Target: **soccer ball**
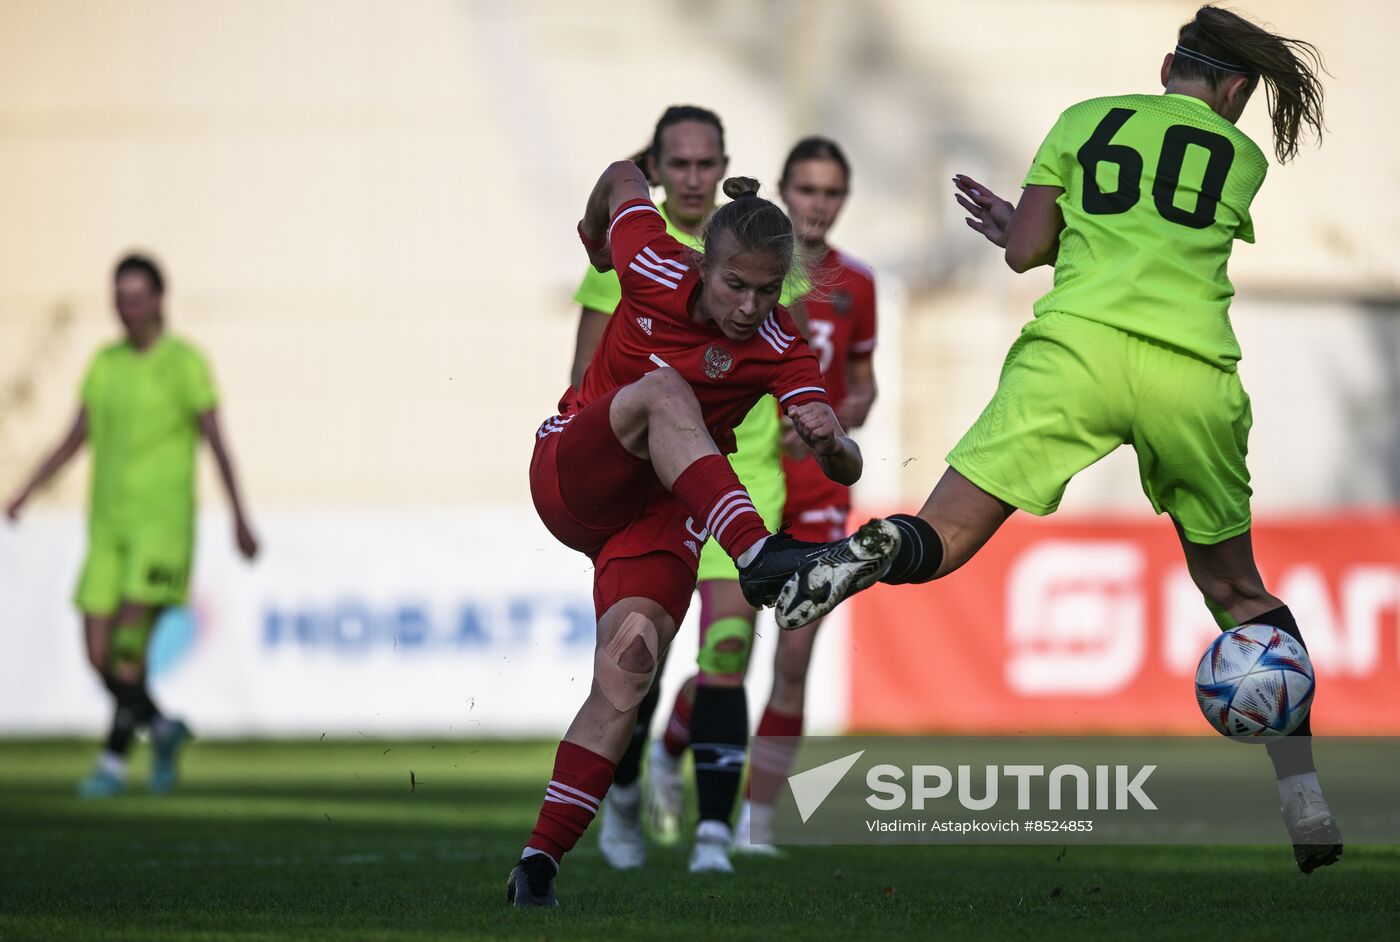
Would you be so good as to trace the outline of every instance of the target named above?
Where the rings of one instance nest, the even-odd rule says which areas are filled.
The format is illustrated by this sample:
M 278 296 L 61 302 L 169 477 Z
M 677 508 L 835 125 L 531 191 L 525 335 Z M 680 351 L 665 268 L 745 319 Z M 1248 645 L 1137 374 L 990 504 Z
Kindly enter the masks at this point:
M 1307 653 L 1299 641 L 1274 626 L 1249 624 L 1224 632 L 1208 646 L 1199 663 L 1196 674 L 1197 703 L 1208 722 L 1220 733 L 1243 742 L 1261 742 L 1291 733 L 1307 716 L 1314 692 L 1314 672 Z

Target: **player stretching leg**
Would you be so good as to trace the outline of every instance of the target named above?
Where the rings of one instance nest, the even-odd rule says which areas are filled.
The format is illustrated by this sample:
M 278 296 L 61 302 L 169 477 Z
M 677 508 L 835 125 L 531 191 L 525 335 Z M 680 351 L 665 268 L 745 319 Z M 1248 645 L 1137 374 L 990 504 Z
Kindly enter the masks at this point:
M 810 137 L 796 143 L 785 160 L 779 186 L 800 242 L 803 257 L 815 288 L 798 302 L 805 321 L 804 332 L 819 362 L 827 392 L 845 429 L 862 425 L 876 396 L 871 357 L 875 344 L 876 315 L 874 278 L 866 267 L 828 245 L 826 236 L 841 210 L 849 187 L 849 165 L 839 146 L 826 138 Z M 788 495 L 782 516 L 794 538 L 815 541 L 833 540 L 845 533 L 850 503 L 849 489 L 826 478 L 798 437 L 787 434 L 782 469 Z M 817 624 L 778 634 L 773 687 L 756 732 L 762 737 L 795 737 L 801 734 L 805 685 Z M 765 825 L 778 789 L 791 767 L 793 741 L 768 739 L 755 742 L 746 797 L 731 846 L 739 853 L 772 853 Z M 696 685 L 689 681 L 679 692 L 662 741 L 653 747 L 652 768 L 673 764 L 689 743 L 689 723 L 705 728 L 708 702 L 691 698 Z M 702 771 L 702 755 L 696 751 L 696 783 L 701 805 L 701 829 L 706 828 L 706 797 L 714 807 L 708 819 L 729 824 L 738 779 Z M 718 643 L 702 641 L 700 686 L 742 678 L 753 624 L 749 608 L 742 663 L 714 663 L 727 656 Z M 718 865 L 713 869 L 728 869 L 728 855 L 708 849 L 698 833 L 692 870 L 703 851 Z M 709 546 L 701 559 L 701 600 L 706 602 L 705 572 Z M 723 768 L 741 772 L 740 763 L 726 763 Z
M 692 106 L 672 106 L 663 113 L 655 128 L 650 146 L 632 159 L 646 171 L 649 181 L 662 187 L 666 199 L 657 207 L 670 234 L 690 249 L 702 252 L 701 225 L 715 206 L 716 193 L 727 164 L 722 123 L 712 111 Z M 599 846 L 606 863 L 618 869 L 633 869 L 645 863 L 645 846 L 641 823 L 643 799 L 640 765 L 659 692 L 655 683 L 640 705 L 632 738 L 617 766 L 614 782 L 600 810 Z M 736 452 L 729 459 L 766 525 L 776 528 L 783 505 L 782 472 L 778 452 L 779 412 L 773 397 L 764 395 L 735 430 Z M 734 646 L 747 643 L 748 634 L 726 638 L 723 632 L 707 632 L 707 627 L 729 611 L 747 612 L 750 626 L 753 612 L 739 589 L 733 563 L 719 546 L 709 541 L 701 550 L 700 581 L 702 644 L 714 644 L 721 658 L 734 658 Z M 575 296 L 581 310 L 571 381 L 578 386 L 607 323 L 622 297 L 617 273 L 589 268 Z M 652 835 L 663 843 L 674 843 L 680 836 L 682 783 L 677 764 L 665 753 L 654 750 L 648 763 L 646 802 Z M 747 733 L 746 716 L 740 702 L 737 721 L 726 729 L 741 749 Z M 725 728 L 710 737 L 718 742 L 726 739 Z M 732 703 L 730 709 L 718 711 L 721 717 L 733 716 Z M 663 657 L 656 676 L 665 672 Z
M 1005 250 L 1007 264 L 1018 273 L 1045 263 L 1055 266 L 1055 285 L 1009 352 L 994 400 L 948 456 L 950 467 L 918 515 L 890 518 L 900 531 L 900 547 L 886 583 L 927 582 L 965 564 L 1015 508 L 1046 515 L 1056 508 L 1068 479 L 1125 442 L 1136 449 L 1143 488 L 1154 509 L 1173 518 L 1191 575 L 1223 627 L 1262 622 L 1303 640 L 1290 609 L 1266 590 L 1253 557 L 1246 449 L 1251 407 L 1235 370 L 1240 353 L 1227 316 L 1232 287 L 1224 273 L 1234 239 L 1255 239 L 1248 206 L 1265 178 L 1266 158 L 1235 124 L 1261 80 L 1268 88 L 1276 154 L 1282 163 L 1296 155 L 1301 128 L 1322 132 L 1320 60 L 1311 44 L 1271 34 L 1231 12 L 1205 5 L 1179 32 L 1178 44 L 1161 65 L 1162 96 L 1129 95 L 1085 101 L 1064 112 L 1037 153 L 1016 208 L 966 176 L 955 179 L 971 227 Z M 1292 735 L 1269 745 L 1297 864 L 1304 873 L 1337 861 L 1342 851 L 1341 836 L 1317 780 L 1308 721 Z M 779 603 L 779 621 L 793 626 L 827 611 L 825 565 L 817 561 L 792 579 Z
M 31 496 L 89 441 L 93 450 L 88 553 L 74 601 L 82 613 L 87 657 L 116 702 L 110 733 L 93 773 L 78 785 L 83 797 L 109 797 L 125 790 L 127 752 L 136 729 L 149 725 L 155 753 L 149 785 L 152 793 L 167 793 L 175 785 L 177 749 L 190 737 L 184 722 L 164 716 L 152 699 L 146 683 L 146 652 L 152 628 L 164 608 L 184 603 L 193 551 L 195 444 L 200 433 L 211 443 L 233 511 L 236 543 L 244 558 L 253 559 L 258 546 L 246 519 L 217 417 L 215 389 L 205 360 L 193 346 L 165 333 L 162 275 L 152 260 L 134 255 L 122 259 L 115 272 L 115 304 L 127 338 L 98 352 L 82 383 L 81 406 L 69 433 L 7 507 L 13 521 Z
M 862 469 L 860 453 L 828 406 L 815 359 L 777 300 L 794 254 L 791 224 L 776 206 L 756 196 L 756 182 L 732 179 L 725 186 L 733 201 L 715 213 L 707 228 L 703 258 L 668 235 L 639 168 L 626 160 L 608 167 L 591 193 L 579 231 L 596 268 L 618 270 L 623 297 L 579 386 L 566 392 L 558 414 L 539 427 L 530 473 L 532 495 L 541 518 L 557 539 L 592 558 L 598 634 L 591 691 L 560 744 L 537 824 L 507 884 L 507 899 L 516 905 L 556 905 L 553 884 L 562 856 L 574 846 L 598 809 L 633 730 L 637 708 L 650 689 L 661 657 L 682 620 L 693 592 L 700 546 L 711 534 L 739 564 L 741 583 L 752 605 L 770 604 L 790 573 L 811 556 L 833 554 L 832 544 L 806 544 L 768 531 L 722 453 L 733 449 L 733 429 L 763 393 L 774 394 L 829 476 L 853 484 Z M 854 561 L 837 575 L 847 593 L 872 582 L 887 569 L 894 539 L 876 524 L 842 544 Z

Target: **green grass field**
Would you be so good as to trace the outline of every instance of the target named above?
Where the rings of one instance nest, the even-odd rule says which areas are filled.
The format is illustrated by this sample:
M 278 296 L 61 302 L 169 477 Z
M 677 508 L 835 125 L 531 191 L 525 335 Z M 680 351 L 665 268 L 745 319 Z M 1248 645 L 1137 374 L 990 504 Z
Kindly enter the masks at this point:
M 553 743 L 471 742 L 412 743 L 364 739 L 350 742 L 196 743 L 189 749 L 181 791 L 163 799 L 142 793 L 144 748 L 133 769 L 133 793 L 107 801 L 80 801 L 72 789 L 95 755 L 95 745 L 66 742 L 0 742 L 0 939 L 125 940 L 381 940 L 702 938 L 714 942 L 743 939 L 990 938 L 1080 938 L 1092 936 L 1175 939 L 1207 933 L 1216 938 L 1389 936 L 1400 917 L 1400 848 L 1351 847 L 1340 864 L 1306 878 L 1296 873 L 1287 847 L 1079 847 L 809 848 L 792 851 L 781 861 L 738 859 L 736 876 L 695 878 L 685 871 L 686 849 L 654 849 L 647 871 L 616 875 L 603 864 L 591 834 L 567 860 L 558 887 L 563 907 L 554 911 L 515 911 L 504 905 L 504 882 L 536 813 L 551 763 Z

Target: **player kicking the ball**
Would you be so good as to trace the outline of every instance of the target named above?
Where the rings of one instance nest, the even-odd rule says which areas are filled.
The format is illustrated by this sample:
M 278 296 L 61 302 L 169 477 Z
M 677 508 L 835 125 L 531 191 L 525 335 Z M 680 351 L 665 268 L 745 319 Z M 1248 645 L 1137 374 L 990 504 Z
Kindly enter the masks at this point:
M 632 732 L 638 706 L 650 688 L 658 662 L 683 618 L 694 590 L 700 545 L 712 536 L 739 565 L 741 586 L 752 605 L 770 605 L 789 575 L 810 558 L 845 558 L 844 566 L 827 565 L 833 597 L 867 586 L 887 570 L 895 540 L 877 523 L 836 544 L 810 544 L 768 531 L 723 453 L 733 449 L 733 430 L 761 395 L 773 393 L 829 477 L 849 485 L 859 478 L 863 460 L 827 402 L 816 360 L 778 300 L 794 256 L 793 226 L 779 208 L 758 196 L 756 182 L 738 177 L 725 182 L 731 200 L 707 224 L 703 257 L 669 236 L 641 171 L 628 160 L 609 166 L 590 195 L 579 233 L 596 268 L 617 270 L 623 293 L 580 385 L 566 392 L 558 413 L 539 427 L 530 472 L 532 496 L 541 519 L 556 538 L 592 559 L 598 629 L 591 691 L 560 744 L 537 823 L 507 886 L 507 899 L 516 905 L 557 905 L 553 885 L 560 861 L 592 821 Z
M 1234 239 L 1255 240 L 1249 205 L 1263 182 L 1267 164 L 1258 147 L 1234 125 L 1262 80 L 1267 89 L 1277 157 L 1283 163 L 1295 156 L 1304 124 L 1320 135 L 1323 125 L 1319 56 L 1312 45 L 1270 33 L 1235 14 L 1207 5 L 1179 31 L 1178 44 L 1161 65 L 1165 94 L 1110 97 L 1085 101 L 1064 111 L 1036 154 L 1016 208 L 964 175 L 955 181 L 971 227 L 1002 248 L 1013 271 L 1053 264 L 1056 278 L 1007 356 L 994 400 L 948 456 L 949 468 L 917 516 L 893 516 L 900 543 L 886 583 L 922 583 L 950 574 L 969 560 L 1015 509 L 1051 514 L 1071 477 L 1126 442 L 1137 452 L 1142 485 L 1155 510 L 1171 514 L 1191 574 L 1222 626 L 1267 623 L 1303 641 L 1291 610 L 1265 588 L 1253 557 L 1246 448 L 1252 413 L 1235 368 L 1241 354 L 1227 316 L 1233 289 L 1225 273 Z M 1269 746 L 1297 865 L 1305 873 L 1337 861 L 1342 838 L 1317 781 L 1308 722 Z M 830 610 L 839 599 L 826 586 L 835 570 L 819 559 L 804 566 L 783 590 L 776 615 L 784 628 L 799 625 Z
M 728 827 L 743 770 L 742 752 L 748 730 L 744 715 L 743 683 L 754 625 L 752 608 L 741 621 L 731 605 L 728 622 L 706 619 L 702 607 L 700 673 L 680 688 L 663 738 L 652 748 L 650 791 L 668 778 L 657 771 L 669 768 L 678 781 L 680 758 L 695 733 L 695 781 L 700 817 L 691 870 L 732 871 L 727 851 L 771 855 L 770 826 L 772 807 L 790 770 L 802 730 L 806 682 L 819 622 L 778 634 L 772 689 L 758 724 L 744 804 L 731 842 Z M 813 136 L 798 141 L 785 158 L 778 188 L 794 224 L 813 289 L 799 299 L 805 334 L 822 370 L 823 383 L 845 429 L 863 425 L 877 393 L 872 358 L 876 340 L 876 295 L 873 275 L 867 267 L 829 244 L 826 238 L 844 206 L 850 183 L 850 166 L 842 149 L 831 139 Z M 851 490 L 827 477 L 796 434 L 785 433 L 780 475 L 786 482 L 786 500 L 780 514 L 795 538 L 827 542 L 847 532 Z M 739 758 L 721 764 L 714 761 L 717 720 L 709 715 L 724 703 L 721 696 L 704 696 L 716 690 L 736 695 L 740 720 L 732 748 Z M 732 562 L 727 584 L 716 570 L 727 558 L 711 565 L 715 586 L 738 585 Z M 701 600 L 706 603 L 706 563 L 714 544 L 708 544 L 701 557 Z M 744 644 L 730 656 L 713 637 L 741 638 Z M 715 833 L 722 841 L 706 843 L 703 838 Z

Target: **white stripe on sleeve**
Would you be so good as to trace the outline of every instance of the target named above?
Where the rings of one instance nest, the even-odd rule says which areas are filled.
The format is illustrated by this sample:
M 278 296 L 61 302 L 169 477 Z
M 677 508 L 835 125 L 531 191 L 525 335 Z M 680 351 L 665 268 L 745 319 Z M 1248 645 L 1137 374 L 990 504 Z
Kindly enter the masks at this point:
M 608 228 L 607 236 L 610 241 L 612 235 L 612 231 L 621 219 L 630 214 L 639 211 L 648 211 L 655 212 L 660 215 L 659 210 L 653 205 L 648 203 L 635 205 L 621 211 L 614 217 Z
M 657 264 L 639 254 L 634 258 L 634 262 L 639 264 L 665 278 L 677 281 L 684 276 L 671 269 Z
M 641 267 L 634 261 L 627 266 L 632 270 L 670 289 L 674 290 L 678 287 L 678 283 L 668 280 Z
M 660 265 L 664 265 L 672 267 L 683 273 L 689 270 L 688 266 L 676 260 L 663 258 L 659 256 L 648 246 L 644 246 L 642 250 L 652 261 Z

